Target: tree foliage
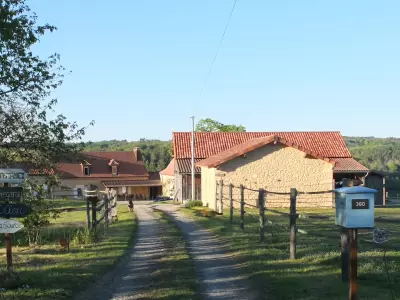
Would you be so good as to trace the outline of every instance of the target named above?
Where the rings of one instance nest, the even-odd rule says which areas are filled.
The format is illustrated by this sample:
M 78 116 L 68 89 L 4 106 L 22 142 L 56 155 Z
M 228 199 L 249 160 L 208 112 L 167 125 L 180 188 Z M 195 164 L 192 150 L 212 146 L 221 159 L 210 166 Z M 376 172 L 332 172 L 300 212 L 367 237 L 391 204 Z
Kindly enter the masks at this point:
M 345 137 L 345 140 L 355 158 L 369 168 L 384 171 L 396 172 L 400 171 L 400 139 L 389 138 L 385 139 L 377 138 Z M 129 142 L 125 140 L 120 141 L 116 140 L 94 142 L 90 142 L 85 145 L 85 151 L 131 151 L 135 147 L 140 147 L 146 164 L 150 171 L 159 171 L 165 168 L 171 160 L 171 149 L 172 145 L 171 141 L 150 140 L 143 138 L 138 141 Z
M 105 141 L 95 142 L 90 142 L 86 143 L 84 150 L 87 151 L 132 151 L 134 147 L 139 147 L 143 156 L 147 170 L 151 172 L 157 172 L 163 170 L 168 164 L 172 158 L 172 142 L 168 141 L 152 140 L 143 138 L 138 141 L 129 142 L 125 140 L 120 141 L 116 140 Z
M 18 161 L 29 162 L 41 168 L 49 168 L 65 154 L 79 151 L 82 145 L 75 142 L 80 140 L 86 128 L 79 128 L 77 124 L 69 122 L 63 115 L 59 115 L 54 118 L 48 118 L 48 112 L 53 110 L 58 100 L 51 97 L 52 92 L 61 85 L 66 71 L 59 63 L 59 55 L 55 53 L 49 57 L 42 58 L 34 54 L 32 48 L 45 33 L 55 31 L 56 27 L 48 24 L 38 25 L 36 15 L 30 11 L 24 0 L 1 0 L 0 5 L 0 154 L 0 161 L 6 166 L 11 163 Z
M 54 26 L 48 24 L 38 25 L 36 15 L 30 11 L 24 0 L 0 0 L 0 161 L 1 167 L 12 167 L 18 164 L 28 165 L 49 177 L 45 182 L 52 185 L 57 183 L 57 178 L 51 177 L 47 171 L 64 156 L 81 151 L 82 143 L 77 143 L 85 132 L 85 128 L 79 128 L 77 124 L 69 122 L 62 114 L 52 118 L 47 117 L 49 112 L 54 110 L 57 100 L 51 97 L 52 92 L 61 85 L 66 71 L 59 63 L 59 55 L 55 53 L 49 57 L 43 58 L 33 53 L 33 47 L 44 34 L 56 30 Z M 49 224 L 51 218 L 58 216 L 50 210 L 51 204 L 45 201 L 44 196 L 43 186 L 31 183 L 26 183 L 25 190 L 25 202 L 32 207 L 33 212 L 22 220 L 27 230 L 30 244 L 35 244 L 40 234 L 41 229 Z
M 353 156 L 363 164 L 369 168 L 382 171 L 391 172 L 391 173 L 400 171 L 400 139 L 396 138 L 385 138 L 363 137 L 347 137 L 345 138 L 347 145 L 348 145 Z
M 246 131 L 245 127 L 241 125 L 225 124 L 219 122 L 215 120 L 208 118 L 204 119 L 202 119 L 198 122 L 196 126 L 195 131 L 204 132 L 244 132 Z

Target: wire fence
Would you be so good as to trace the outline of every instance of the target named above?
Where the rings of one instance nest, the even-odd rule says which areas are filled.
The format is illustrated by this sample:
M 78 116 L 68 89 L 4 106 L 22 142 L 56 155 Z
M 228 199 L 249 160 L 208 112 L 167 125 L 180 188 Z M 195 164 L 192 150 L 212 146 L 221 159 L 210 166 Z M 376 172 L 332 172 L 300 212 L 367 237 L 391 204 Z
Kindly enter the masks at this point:
M 349 263 L 354 255 L 353 249 L 361 244 L 364 249 L 381 251 L 384 263 L 383 267 L 387 275 L 388 286 L 393 293 L 393 277 L 396 273 L 391 273 L 393 261 L 388 260 L 387 252 L 400 252 L 400 218 L 395 208 L 400 205 L 387 205 L 379 210 L 380 214 L 375 216 L 375 228 L 363 229 L 350 229 L 336 226 L 333 208 L 335 207 L 335 194 L 331 184 L 326 183 L 302 186 L 300 190 L 287 186 L 271 186 L 257 187 L 256 182 L 250 186 L 244 184 L 236 185 L 219 180 L 216 184 L 216 198 L 214 210 L 219 214 L 229 213 L 229 218 L 232 228 L 238 225 L 243 233 L 257 235 L 260 243 L 264 242 L 266 234 L 271 234 L 272 241 L 278 239 L 280 245 L 287 249 L 290 259 L 296 259 L 298 243 L 300 248 L 307 247 L 309 243 L 321 243 L 327 251 L 334 251 L 339 246 L 341 254 L 342 281 L 348 282 L 352 280 L 350 269 L 354 266 Z
M 289 229 L 290 251 L 290 258 L 296 258 L 296 237 L 297 233 L 304 234 L 309 234 L 307 231 L 307 221 L 322 220 L 329 220 L 334 224 L 335 217 L 331 214 L 315 213 L 309 213 L 309 209 L 322 208 L 333 208 L 335 204 L 334 190 L 326 188 L 327 184 L 313 184 L 301 186 L 306 190 L 298 190 L 292 187 L 282 186 L 257 188 L 240 185 L 226 184 L 221 180 L 216 183 L 217 199 L 215 209 L 219 214 L 223 214 L 223 209 L 229 209 L 230 218 L 230 222 L 233 223 L 234 215 L 234 211 L 239 212 L 240 227 L 244 232 L 246 224 L 245 216 L 249 216 L 251 220 L 259 224 L 258 229 L 260 242 L 265 239 L 265 229 L 267 224 L 272 226 L 272 229 Z M 266 212 L 270 212 L 277 215 L 287 217 L 289 225 L 278 223 L 266 218 Z M 377 217 L 376 221 L 381 224 L 388 223 L 400 224 L 400 219 L 394 219 Z M 297 226 L 297 219 L 301 219 L 304 228 Z M 373 231 L 368 231 L 372 238 Z

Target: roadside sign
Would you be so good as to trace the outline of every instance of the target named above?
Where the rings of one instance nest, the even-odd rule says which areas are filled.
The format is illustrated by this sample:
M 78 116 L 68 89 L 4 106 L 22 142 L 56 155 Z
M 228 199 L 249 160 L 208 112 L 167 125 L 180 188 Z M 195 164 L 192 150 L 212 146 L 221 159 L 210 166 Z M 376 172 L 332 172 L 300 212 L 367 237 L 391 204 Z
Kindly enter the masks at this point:
M 7 219 L 0 219 L 0 233 L 14 233 L 22 229 L 25 226 L 20 222 L 15 220 Z
M 19 184 L 23 183 L 26 178 L 27 178 L 27 174 L 24 170 L 20 169 L 14 169 L 2 168 L 4 169 L 0 169 L 0 183 L 4 183 Z
M 17 218 L 24 217 L 31 213 L 32 211 L 31 207 L 28 206 L 24 204 L 19 204 L 13 203 L 11 204 L 0 204 L 0 217 Z
M 0 201 L 14 201 L 22 199 L 23 189 L 22 187 L 3 187 L 1 188 L 0 189 Z

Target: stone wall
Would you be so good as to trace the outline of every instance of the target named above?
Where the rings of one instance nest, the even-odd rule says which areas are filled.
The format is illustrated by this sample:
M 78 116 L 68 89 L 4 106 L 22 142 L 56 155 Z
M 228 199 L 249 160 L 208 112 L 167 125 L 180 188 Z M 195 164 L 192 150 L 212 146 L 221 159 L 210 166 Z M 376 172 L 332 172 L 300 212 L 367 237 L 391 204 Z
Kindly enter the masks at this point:
M 162 192 L 163 196 L 173 197 L 174 195 L 174 176 L 162 175 L 160 173 L 160 178 L 162 185 Z
M 268 191 L 290 193 L 290 188 L 295 188 L 299 191 L 304 192 L 326 191 L 332 189 L 333 175 L 333 165 L 325 161 L 311 157 L 299 150 L 279 144 L 269 144 L 251 152 L 247 153 L 245 157 L 239 157 L 219 166 L 218 169 L 212 168 L 213 169 L 202 168 L 202 176 L 205 175 L 202 179 L 204 201 L 211 204 L 212 209 L 215 205 L 216 187 L 212 185 L 213 173 L 215 180 L 222 180 L 224 185 L 223 190 L 223 196 L 224 204 L 229 205 L 229 183 L 234 185 L 233 193 L 234 203 L 235 207 L 239 207 L 240 195 L 240 191 L 239 187 L 241 184 L 247 188 L 244 192 L 245 201 L 256 206 L 258 199 L 258 189 L 262 188 Z M 333 199 L 332 193 L 314 195 L 299 195 L 297 198 L 297 207 L 332 207 Z M 290 207 L 290 196 L 286 195 L 266 194 L 266 202 L 268 207 Z M 249 189 L 256 190 L 251 192 Z
M 215 198 L 216 190 L 216 184 L 215 169 L 213 168 L 208 168 L 202 167 L 201 170 L 201 198 L 203 205 L 203 206 L 207 206 L 215 210 L 217 209 Z

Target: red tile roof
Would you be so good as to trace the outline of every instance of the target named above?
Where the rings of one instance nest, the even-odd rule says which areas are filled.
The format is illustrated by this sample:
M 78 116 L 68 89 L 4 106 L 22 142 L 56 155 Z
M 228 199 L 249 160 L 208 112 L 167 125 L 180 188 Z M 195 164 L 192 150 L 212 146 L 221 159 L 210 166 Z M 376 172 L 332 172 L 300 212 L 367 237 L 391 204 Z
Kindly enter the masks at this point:
M 124 152 L 84 152 L 80 153 L 78 158 L 74 158 L 70 160 L 66 160 L 57 164 L 57 173 L 59 173 L 62 178 L 108 178 L 106 177 L 114 178 L 141 177 L 143 176 L 148 177 L 149 175 L 144 165 L 136 161 L 133 151 L 126 151 Z M 108 164 L 113 159 L 119 163 L 118 168 L 118 175 L 112 175 L 111 168 Z M 83 175 L 81 163 L 84 161 L 90 162 L 90 176 Z
M 33 176 L 41 176 L 48 175 L 52 176 L 55 173 L 53 169 L 30 169 L 26 171 L 28 175 Z
M 181 173 L 186 174 L 191 173 L 191 165 L 192 167 L 191 159 L 180 159 L 176 160 L 176 168 L 179 173 Z M 201 168 L 197 166 L 196 165 L 197 162 L 201 161 L 201 159 L 195 159 L 195 172 L 196 174 L 200 174 L 201 172 Z
M 336 163 L 336 164 L 334 168 L 334 172 L 338 173 L 343 172 L 368 172 L 368 168 L 367 168 L 353 158 L 335 158 L 333 159 Z
M 327 158 L 342 157 L 352 157 L 345 143 L 343 138 L 339 132 L 195 132 L 195 157 L 204 159 L 253 139 L 275 135 L 320 155 Z M 173 132 L 173 144 L 174 156 L 176 159 L 191 158 L 191 132 Z
M 253 139 L 245 142 L 239 145 L 233 147 L 225 151 L 219 153 L 215 155 L 209 157 L 197 163 L 197 166 L 202 166 L 212 168 L 224 163 L 235 158 L 245 154 L 258 148 L 271 143 L 280 143 L 284 145 L 298 149 L 313 157 L 321 159 L 331 163 L 336 164 L 332 160 L 323 156 L 318 153 L 312 151 L 285 139 L 275 135 L 271 135 L 271 136 Z
M 160 171 L 161 176 L 162 175 L 169 176 L 174 176 L 175 160 L 176 159 L 172 159 L 168 165 L 164 170 Z
M 55 171 L 51 168 L 44 168 L 33 165 L 35 164 L 30 163 L 26 163 L 20 162 L 22 163 L 1 163 L 0 166 L 3 168 L 15 168 L 24 170 L 28 175 L 33 176 L 35 176 L 54 175 Z

